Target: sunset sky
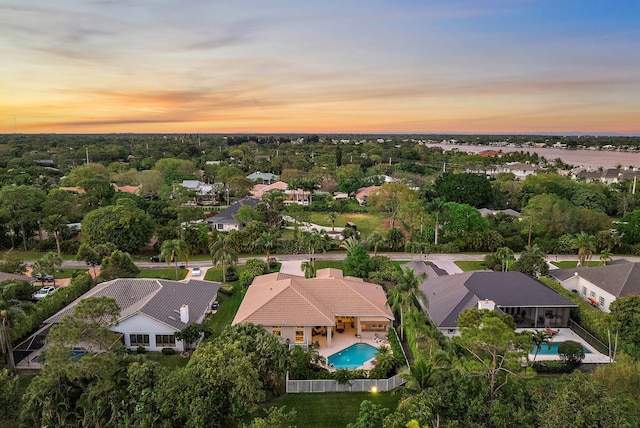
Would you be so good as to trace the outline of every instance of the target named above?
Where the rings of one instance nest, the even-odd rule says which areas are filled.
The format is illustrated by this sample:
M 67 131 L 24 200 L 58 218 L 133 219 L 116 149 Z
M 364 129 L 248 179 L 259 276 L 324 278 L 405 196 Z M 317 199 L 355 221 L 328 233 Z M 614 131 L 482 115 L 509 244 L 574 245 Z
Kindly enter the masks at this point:
M 199 0 L 0 0 L 0 133 L 105 133 L 109 132 L 206 133 L 258 132 L 377 133 L 586 133 L 640 135 L 640 0 L 539 0 L 361 0 L 357 1 Z

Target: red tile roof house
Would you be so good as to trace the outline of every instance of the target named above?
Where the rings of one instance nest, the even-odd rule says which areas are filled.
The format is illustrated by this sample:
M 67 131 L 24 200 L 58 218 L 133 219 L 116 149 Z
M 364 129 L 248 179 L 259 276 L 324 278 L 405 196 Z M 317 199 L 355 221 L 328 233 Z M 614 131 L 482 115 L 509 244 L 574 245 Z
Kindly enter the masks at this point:
M 282 342 L 292 345 L 312 345 L 315 341 L 314 335 L 325 334 L 327 346 L 331 347 L 332 338 L 338 333 L 353 333 L 354 340 L 364 332 L 377 332 L 384 334 L 391 327 L 394 317 L 386 301 L 386 295 L 381 286 L 366 282 L 360 278 L 344 276 L 341 270 L 329 268 L 318 270 L 316 278 L 308 278 L 282 273 L 274 273 L 256 277 L 246 293 L 234 319 L 232 324 L 249 323 L 259 325 L 281 338 Z

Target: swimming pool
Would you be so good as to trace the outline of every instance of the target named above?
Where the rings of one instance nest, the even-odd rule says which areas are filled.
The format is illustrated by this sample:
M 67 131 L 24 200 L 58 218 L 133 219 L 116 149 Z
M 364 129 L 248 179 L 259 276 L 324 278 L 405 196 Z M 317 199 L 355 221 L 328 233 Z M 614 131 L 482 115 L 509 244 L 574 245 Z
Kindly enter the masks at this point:
M 552 342 L 551 344 L 551 348 L 549 348 L 546 344 L 542 344 L 540 351 L 539 350 L 538 355 L 558 355 L 558 347 L 562 342 Z M 584 353 L 588 354 L 592 352 L 583 345 Z M 535 349 L 530 353 L 535 354 Z
M 377 348 L 365 343 L 356 343 L 328 357 L 327 363 L 337 369 L 354 369 L 362 366 L 367 361 L 373 358 L 378 351 Z

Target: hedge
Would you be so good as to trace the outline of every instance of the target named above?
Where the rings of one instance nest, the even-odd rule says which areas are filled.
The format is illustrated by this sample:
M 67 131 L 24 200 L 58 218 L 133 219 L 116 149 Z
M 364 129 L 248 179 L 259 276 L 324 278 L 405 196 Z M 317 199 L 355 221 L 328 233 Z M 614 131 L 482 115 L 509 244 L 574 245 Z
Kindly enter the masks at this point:
M 87 273 L 83 273 L 72 278 L 69 285 L 58 289 L 57 292 L 35 303 L 29 311 L 27 316 L 20 318 L 12 325 L 11 338 L 13 343 L 18 343 L 32 333 L 36 331 L 45 320 L 53 315 L 70 303 L 91 289 L 93 284 L 92 277 Z

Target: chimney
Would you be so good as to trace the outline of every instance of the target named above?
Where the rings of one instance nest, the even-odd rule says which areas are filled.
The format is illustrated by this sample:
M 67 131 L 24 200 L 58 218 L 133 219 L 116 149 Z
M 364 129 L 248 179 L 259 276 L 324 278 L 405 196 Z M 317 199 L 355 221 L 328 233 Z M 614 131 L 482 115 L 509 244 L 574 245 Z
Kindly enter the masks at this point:
M 185 304 L 180 307 L 180 318 L 181 322 L 185 323 L 185 324 L 189 322 L 189 309 L 188 305 Z
M 483 300 L 478 301 L 478 309 L 481 310 L 486 309 L 490 310 L 494 310 L 495 308 L 495 302 L 487 299 Z

